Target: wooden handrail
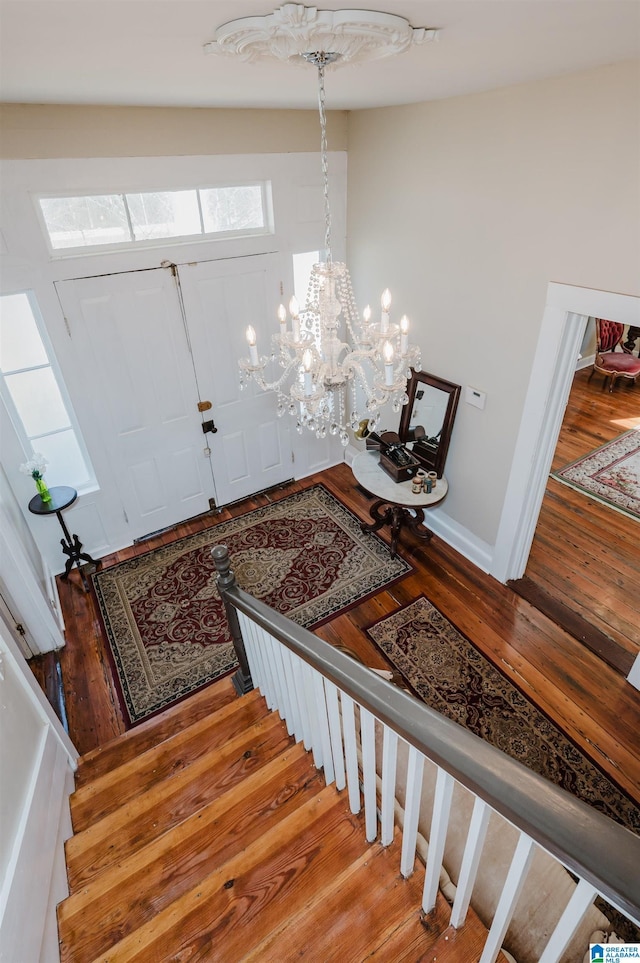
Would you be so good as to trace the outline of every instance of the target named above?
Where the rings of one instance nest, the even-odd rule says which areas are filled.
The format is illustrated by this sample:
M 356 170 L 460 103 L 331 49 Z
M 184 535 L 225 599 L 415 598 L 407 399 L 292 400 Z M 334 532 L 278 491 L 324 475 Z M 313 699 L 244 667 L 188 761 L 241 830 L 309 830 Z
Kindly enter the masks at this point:
M 248 617 L 402 737 L 407 742 L 453 776 L 459 783 L 484 800 L 497 812 L 529 836 L 570 870 L 593 885 L 598 892 L 640 925 L 640 837 L 516 761 L 458 724 L 446 718 L 411 695 L 383 679 L 377 674 L 240 589 L 228 574 L 225 585 L 218 583 L 223 600 Z M 219 552 L 216 564 L 224 558 L 224 552 Z

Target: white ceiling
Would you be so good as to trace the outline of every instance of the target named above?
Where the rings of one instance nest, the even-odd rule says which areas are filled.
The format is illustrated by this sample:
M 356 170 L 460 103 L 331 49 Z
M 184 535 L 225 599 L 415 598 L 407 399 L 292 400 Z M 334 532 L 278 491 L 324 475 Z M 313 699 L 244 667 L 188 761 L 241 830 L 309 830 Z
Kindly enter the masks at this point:
M 208 107 L 221 106 L 308 108 L 316 106 L 316 69 L 277 63 L 247 63 L 219 55 L 204 55 L 203 44 L 214 39 L 216 27 L 234 18 L 270 14 L 283 0 L 65 0 L 0 0 L 0 98 L 4 102 Z M 378 0 L 337 2 L 317 0 L 319 9 L 374 9 L 405 16 L 413 26 L 438 27 L 439 41 L 418 46 L 392 59 L 332 70 L 326 82 L 328 108 L 350 109 L 424 101 L 496 88 L 640 57 L 640 0 Z

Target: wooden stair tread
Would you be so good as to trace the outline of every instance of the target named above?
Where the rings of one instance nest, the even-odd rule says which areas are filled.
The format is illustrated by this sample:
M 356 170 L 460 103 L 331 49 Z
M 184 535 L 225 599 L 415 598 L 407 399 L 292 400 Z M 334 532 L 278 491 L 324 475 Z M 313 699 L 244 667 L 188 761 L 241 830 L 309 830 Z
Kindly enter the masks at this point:
M 66 850 L 69 885 L 73 890 L 109 865 L 140 849 L 234 786 L 292 745 L 292 741 L 278 715 L 270 714 L 210 756 L 203 756 L 171 778 L 164 780 L 67 840 Z
M 245 850 L 231 859 L 143 926 L 96 959 L 106 961 L 158 961 L 168 959 L 212 959 L 234 961 L 244 958 L 251 946 L 261 941 L 291 913 L 296 913 L 313 898 L 367 849 L 361 820 L 349 813 L 344 801 L 332 787 L 328 787 Z M 61 946 L 63 963 L 76 963 L 71 950 Z
M 230 677 L 225 677 L 200 690 L 181 702 L 148 719 L 114 739 L 80 757 L 75 777 L 76 790 L 114 768 L 138 756 L 175 733 L 224 707 L 229 702 L 240 701 Z
M 383 848 L 379 843 L 371 844 L 361 858 L 345 870 L 340 877 L 334 877 L 328 890 L 318 894 L 293 918 L 289 919 L 244 957 L 247 962 L 260 963 L 265 960 L 293 961 L 302 958 L 325 961 L 334 960 L 344 963 L 358 963 L 367 958 L 372 948 L 386 942 L 395 931 L 408 923 L 413 937 L 412 959 L 416 959 L 420 952 L 427 949 L 432 940 L 420 923 L 419 909 L 422 897 L 422 882 L 417 873 L 404 880 L 399 873 L 400 845 L 396 840 L 391 846 Z M 387 960 L 396 960 L 396 956 L 386 956 Z M 353 919 L 357 913 L 357 927 Z
M 412 907 L 413 912 L 377 946 L 362 959 L 387 963 L 392 960 L 396 963 L 415 963 L 419 960 L 433 960 L 434 955 L 432 949 L 440 935 L 448 926 L 451 910 L 442 893 L 438 892 L 434 910 L 427 917 L 421 912 L 422 893 Z M 461 955 L 457 963 L 469 963 L 465 955 Z M 411 878 L 415 877 L 415 872 Z
M 148 749 L 138 757 L 130 760 L 98 777 L 74 792 L 70 799 L 71 814 L 74 830 L 79 832 L 92 823 L 102 818 L 162 780 L 175 777 L 179 772 L 210 752 L 228 743 L 267 715 L 266 703 L 255 691 L 247 697 L 227 704 L 212 715 L 205 716 L 192 725 L 174 732 L 161 743 Z
M 226 793 L 139 851 L 118 862 L 84 885 L 60 905 L 58 913 L 59 932 L 64 943 L 74 948 L 73 959 L 78 962 L 92 960 L 101 950 L 109 947 L 147 921 L 198 883 L 201 878 L 211 873 L 324 788 L 324 781 L 301 746 L 294 746 Z

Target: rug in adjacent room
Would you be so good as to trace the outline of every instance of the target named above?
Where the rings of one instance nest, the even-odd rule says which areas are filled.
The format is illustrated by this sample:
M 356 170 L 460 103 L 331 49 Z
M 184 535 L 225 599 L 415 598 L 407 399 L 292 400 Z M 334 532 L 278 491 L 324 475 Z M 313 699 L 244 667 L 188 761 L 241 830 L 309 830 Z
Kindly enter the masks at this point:
M 227 545 L 238 586 L 304 627 L 317 625 L 397 580 L 412 569 L 402 558 L 391 559 L 388 546 L 376 535 L 361 532 L 360 520 L 322 486 L 316 486 L 230 520 L 94 574 L 93 581 L 120 692 L 122 705 L 130 724 L 135 724 L 232 670 L 237 665 L 216 583 L 216 572 L 210 553 L 213 545 Z
M 640 809 L 620 790 L 433 605 L 423 596 L 394 613 L 380 620 L 368 629 L 368 634 L 417 696 L 432 708 L 473 732 L 484 740 L 635 832 L 640 833 Z
M 640 427 L 629 431 L 551 474 L 556 480 L 588 495 L 633 518 L 640 519 Z

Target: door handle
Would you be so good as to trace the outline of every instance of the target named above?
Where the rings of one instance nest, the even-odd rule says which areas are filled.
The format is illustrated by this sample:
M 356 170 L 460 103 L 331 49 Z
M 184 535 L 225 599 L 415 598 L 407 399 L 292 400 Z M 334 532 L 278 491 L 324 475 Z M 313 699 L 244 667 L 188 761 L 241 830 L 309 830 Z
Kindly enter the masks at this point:
M 202 430 L 205 434 L 209 432 L 214 433 L 218 431 L 217 427 L 215 425 L 213 420 L 212 420 L 202 422 Z

